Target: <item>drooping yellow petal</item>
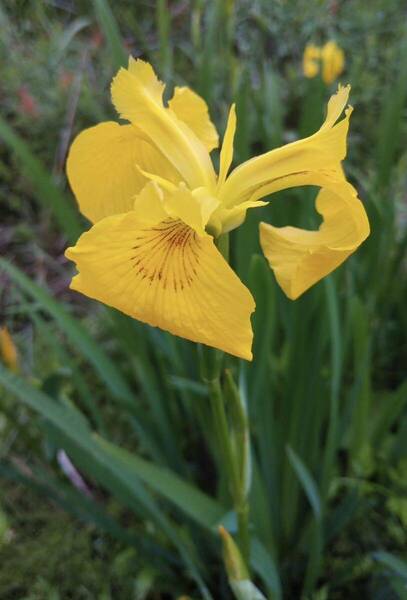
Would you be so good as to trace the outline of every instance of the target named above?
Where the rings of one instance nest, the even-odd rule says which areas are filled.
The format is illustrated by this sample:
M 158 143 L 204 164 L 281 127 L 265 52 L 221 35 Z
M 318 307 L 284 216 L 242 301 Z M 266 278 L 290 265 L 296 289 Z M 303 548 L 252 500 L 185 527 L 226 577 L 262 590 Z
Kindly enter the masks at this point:
M 283 189 L 282 179 L 293 175 L 325 172 L 329 171 L 336 176 L 341 172 L 341 162 L 346 156 L 346 141 L 351 111 L 349 107 L 345 112 L 345 117 L 335 124 L 345 106 L 349 95 L 350 87 L 339 87 L 337 94 L 332 97 L 328 104 L 328 113 L 325 121 L 319 131 L 307 138 L 294 142 L 251 159 L 236 168 L 227 179 L 219 194 L 221 202 L 228 207 L 234 206 L 248 200 L 254 201 L 279 189 Z
M 329 85 L 335 81 L 343 71 L 345 63 L 344 51 L 333 41 L 329 41 L 321 48 L 322 70 L 322 77 L 325 83 Z
M 340 265 L 369 235 L 369 226 L 365 211 L 353 187 L 344 180 L 331 180 L 323 177 L 321 184 L 326 185 L 320 191 L 316 200 L 317 211 L 322 215 L 323 221 L 318 231 L 310 231 L 288 226 L 280 228 L 264 223 L 260 224 L 260 239 L 262 248 L 279 284 L 289 298 L 296 299 L 305 291 Z
M 349 98 L 350 90 L 350 85 L 344 86 L 339 85 L 336 94 L 332 95 L 329 100 L 327 106 L 327 114 L 324 122 L 321 127 L 317 133 L 325 131 L 331 129 L 335 124 L 338 120 L 346 106 Z M 350 106 L 348 110 L 352 111 Z M 349 117 L 351 113 L 350 111 Z
M 178 119 L 174 111 L 164 107 L 162 96 L 164 89 L 164 84 L 158 80 L 150 64 L 143 61 L 130 58 L 128 70 L 121 68 L 112 82 L 111 90 L 113 103 L 121 116 L 135 124 L 144 134 L 160 151 L 177 170 L 191 189 L 198 187 L 207 187 L 213 190 L 215 183 L 215 176 L 213 166 L 207 148 L 183 120 Z
M 233 159 L 233 146 L 237 120 L 236 117 L 236 113 L 235 104 L 232 104 L 229 113 L 226 129 L 223 140 L 220 156 L 220 164 L 218 182 L 218 190 L 224 183 Z
M 187 124 L 188 126 L 202 142 L 209 152 L 218 147 L 219 139 L 215 126 L 210 118 L 206 102 L 197 94 L 187 87 L 175 87 L 173 98 L 168 103 L 169 108 L 176 114 L 177 118 Z
M 105 122 L 85 130 L 78 135 L 71 146 L 67 161 L 67 173 L 70 184 L 78 202 L 80 210 L 90 221 L 95 222 L 109 215 L 124 212 L 132 208 L 134 195 L 139 192 L 148 180 L 142 174 L 138 167 L 158 172 L 164 177 L 178 183 L 179 176 L 170 163 L 161 155 L 159 151 L 146 140 L 141 132 L 131 125 L 122 126 L 114 122 Z
M 308 44 L 304 50 L 303 59 L 303 72 L 306 78 L 314 78 L 318 74 L 320 66 L 319 65 L 319 61 L 321 54 L 321 49 L 313 44 Z
M 254 309 L 254 302 L 251 295 L 220 254 L 210 235 L 198 236 L 195 231 L 180 221 L 168 219 L 153 226 L 143 221 L 134 210 L 125 214 L 108 217 L 99 222 L 80 238 L 76 246 L 66 251 L 66 256 L 76 262 L 79 273 L 72 279 L 72 288 L 113 307 L 137 319 L 185 338 L 212 346 L 248 360 L 252 358 L 251 350 L 252 336 L 250 316 Z

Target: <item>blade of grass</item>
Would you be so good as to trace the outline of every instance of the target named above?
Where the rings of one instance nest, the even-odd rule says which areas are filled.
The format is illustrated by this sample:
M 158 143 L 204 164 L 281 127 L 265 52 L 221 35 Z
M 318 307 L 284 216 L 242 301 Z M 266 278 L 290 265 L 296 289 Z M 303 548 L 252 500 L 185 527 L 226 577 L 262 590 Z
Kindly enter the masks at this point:
M 45 210 L 50 212 L 54 217 L 62 232 L 66 234 L 69 241 L 75 242 L 83 230 L 80 217 L 75 205 L 58 187 L 45 167 L 41 162 L 32 152 L 29 146 L 8 124 L 0 115 L 0 139 L 17 155 L 25 174 L 33 185 L 37 201 Z
M 207 102 L 209 106 L 211 105 L 214 91 L 214 76 L 216 72 L 214 65 L 214 60 L 218 58 L 217 53 L 218 49 L 217 36 L 217 31 L 219 31 L 219 25 L 221 18 L 222 11 L 221 2 L 218 0 L 207 4 L 204 16 L 205 26 L 205 42 L 203 47 L 198 54 L 198 73 L 197 90 Z
M 316 484 L 308 469 L 298 455 L 287 445 L 287 454 L 291 465 L 299 480 L 311 506 L 315 519 L 312 525 L 310 534 L 311 538 L 310 546 L 308 550 L 308 562 L 304 581 L 303 590 L 304 598 L 313 592 L 322 564 L 322 549 L 323 545 L 322 530 L 322 513 L 323 507 L 321 498 Z
M 138 412 L 137 420 L 142 422 L 144 428 L 148 433 L 149 440 L 146 448 L 151 456 L 158 463 L 169 466 L 182 473 L 185 469 L 186 462 L 181 459 L 180 443 L 182 438 L 177 427 L 182 421 L 175 422 L 170 418 L 169 411 L 178 402 L 172 396 L 173 392 L 168 380 L 168 366 L 160 372 L 161 360 L 159 350 L 149 334 L 153 332 L 149 327 L 132 319 L 112 309 L 107 309 L 111 334 L 120 344 L 125 355 L 129 355 L 132 366 L 131 376 L 140 392 L 140 403 L 145 402 L 149 407 L 148 414 Z M 136 430 L 146 443 L 147 439 L 136 424 Z
M 275 417 L 276 412 L 275 367 L 273 363 L 272 350 L 276 343 L 277 327 L 277 299 L 271 276 L 270 270 L 263 257 L 255 254 L 252 258 L 249 275 L 249 286 L 254 296 L 256 303 L 256 310 L 253 320 L 254 335 L 253 362 L 247 372 L 249 387 L 248 397 L 251 423 L 257 434 L 257 438 L 259 458 L 259 468 L 267 491 L 270 507 L 275 523 L 279 522 L 279 449 L 280 434 Z
M 170 39 L 170 28 L 171 30 L 170 12 L 167 0 L 157 0 L 156 5 L 156 19 L 159 38 L 159 47 L 161 71 L 163 79 L 167 84 L 170 84 L 172 79 L 172 66 L 173 62 L 172 49 Z
M 397 557 L 390 553 L 383 551 L 379 551 L 372 554 L 374 559 L 391 570 L 393 572 L 399 576 L 407 585 L 407 563 L 398 557 Z
M 210 529 L 217 526 L 225 514 L 226 509 L 197 488 L 170 471 L 140 457 L 108 442 L 99 436 L 95 436 L 95 439 L 112 458 L 117 461 L 119 468 L 125 468 L 128 472 L 132 473 L 178 507 L 187 515 L 203 526 Z
M 113 64 L 114 69 L 116 70 L 127 65 L 128 55 L 124 48 L 123 42 L 120 33 L 119 28 L 113 13 L 107 0 L 92 0 L 94 11 L 100 27 L 106 39 Z
M 324 308 L 321 304 L 321 288 L 316 288 L 294 303 L 286 304 L 286 300 L 282 298 L 282 306 L 286 307 L 284 330 L 286 345 L 285 349 L 286 355 L 283 367 L 283 390 L 279 410 L 281 411 L 280 440 L 280 470 L 282 497 L 281 502 L 281 529 L 287 543 L 293 543 L 298 537 L 298 518 L 305 522 L 302 516 L 304 508 L 299 481 L 292 468 L 287 468 L 287 458 L 283 444 L 289 444 L 303 459 L 311 469 L 310 455 L 316 439 L 321 440 L 321 414 L 326 412 L 324 400 L 324 386 L 319 376 L 322 350 L 321 342 L 315 345 L 309 333 L 311 330 L 316 339 L 323 340 L 323 320 Z
M 71 43 L 78 33 L 89 26 L 92 22 L 87 18 L 82 18 L 84 17 L 73 20 L 63 31 L 61 35 L 58 31 L 56 43 L 57 48 L 54 56 L 52 56 L 52 60 L 56 66 L 60 62 L 63 57 Z
M 407 382 L 403 382 L 398 389 L 381 397 L 379 401 L 380 403 L 380 409 L 373 422 L 371 435 L 372 445 L 376 447 L 380 446 L 386 438 L 386 436 L 402 414 L 407 404 Z
M 27 384 L 20 378 L 10 372 L 0 364 L 0 384 L 21 401 L 53 424 L 59 432 L 61 444 L 73 458 L 80 468 L 96 479 L 104 487 L 108 489 L 121 501 L 138 513 L 141 507 L 155 520 L 157 525 L 173 543 L 206 600 L 213 600 L 202 578 L 200 570 L 189 549 L 170 522 L 138 479 L 129 476 L 127 469 L 119 468 L 117 464 L 96 440 L 92 437 L 91 432 L 77 426 L 77 418 L 67 408 L 56 403 L 42 392 Z
M 350 436 L 351 452 L 353 467 L 359 471 L 364 469 L 369 450 L 369 416 L 371 413 L 371 392 L 370 377 L 371 363 L 370 350 L 371 344 L 369 332 L 369 316 L 364 306 L 358 297 L 354 297 L 351 303 L 351 310 L 353 325 L 353 353 L 354 371 L 357 375 L 356 386 L 357 391 L 354 404 L 352 415 Z
M 342 340 L 338 301 L 333 278 L 332 276 L 324 280 L 324 284 L 328 308 L 331 351 L 331 384 L 328 429 L 323 460 L 323 466 L 321 480 L 321 494 L 324 502 L 326 498 L 332 474 L 332 468 L 334 463 L 338 440 L 339 398 L 342 370 Z
M 263 581 L 267 588 L 269 600 L 281 600 L 283 596 L 282 593 L 282 587 L 278 570 L 272 558 L 259 540 L 254 538 L 251 545 L 251 562 L 253 570 L 256 572 Z
M 377 178 L 379 186 L 387 185 L 390 179 L 397 152 L 401 142 L 403 133 L 403 128 L 398 125 L 402 123 L 407 99 L 407 29 L 406 34 L 400 48 L 400 58 L 399 63 L 398 78 L 395 84 L 388 86 L 388 91 L 383 98 L 382 111 L 378 128 L 377 159 Z
M 52 355 L 58 356 L 60 364 L 71 371 L 73 387 L 73 391 L 78 393 L 94 424 L 101 433 L 105 433 L 105 426 L 103 421 L 103 417 L 98 405 L 98 400 L 91 391 L 87 382 L 78 366 L 75 362 L 70 353 L 68 353 L 58 337 L 54 335 L 47 323 L 37 314 L 32 311 L 31 317 L 39 332 L 48 351 Z
M 282 98 L 283 83 L 278 72 L 272 66 L 270 62 L 265 62 L 262 72 L 262 81 L 260 103 L 259 118 L 261 121 L 261 125 L 264 130 L 262 137 L 264 146 L 267 150 L 281 146 L 283 142 L 285 107 Z
M 317 521 L 321 521 L 322 517 L 322 505 L 320 495 L 316 484 L 308 469 L 300 458 L 289 445 L 286 450 L 289 461 L 300 482 L 307 497 L 314 514 Z
M 16 284 L 33 299 L 40 304 L 41 308 L 54 319 L 76 349 L 92 364 L 102 380 L 117 400 L 130 407 L 134 407 L 134 397 L 123 376 L 97 343 L 90 337 L 83 326 L 66 311 L 62 304 L 54 300 L 48 292 L 33 282 L 20 270 L 4 259 L 0 258 L 0 269 L 7 273 Z

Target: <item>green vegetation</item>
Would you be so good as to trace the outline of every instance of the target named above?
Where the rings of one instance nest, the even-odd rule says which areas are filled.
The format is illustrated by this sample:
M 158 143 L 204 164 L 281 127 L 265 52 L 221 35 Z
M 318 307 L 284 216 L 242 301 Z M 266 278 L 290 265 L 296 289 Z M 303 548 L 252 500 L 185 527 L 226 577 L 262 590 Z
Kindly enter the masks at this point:
M 197 345 L 143 325 L 68 290 L 72 267 L 63 256 L 64 248 L 86 227 L 63 175 L 66 152 L 73 137 L 84 127 L 115 117 L 108 90 L 110 79 L 129 53 L 149 59 L 166 82 L 189 85 L 205 98 L 220 132 L 224 131 L 229 103 L 237 101 L 236 162 L 316 130 L 331 91 L 318 79 L 306 80 L 301 73 L 302 52 L 307 42 L 323 43 L 333 37 L 345 51 L 347 65 L 341 82 L 351 82 L 353 113 L 346 170 L 365 204 L 373 231 L 368 241 L 345 265 L 294 303 L 282 295 L 258 247 L 258 221 L 308 226 L 315 224 L 311 193 L 301 188 L 282 192 L 231 236 L 231 260 L 256 298 L 254 362 L 250 365 L 226 356 L 225 364 L 247 401 L 250 419 L 253 469 L 250 497 L 251 545 L 251 579 L 268 599 L 340 600 L 346 598 L 398 599 L 407 598 L 407 333 L 406 220 L 407 160 L 407 49 L 406 8 L 401 0 L 258 2 L 225 0 L 180 2 L 83 1 L 69 2 L 14 2 L 0 6 L 1 107 L 0 128 L 0 278 L 1 324 L 6 324 L 19 350 L 19 373 L 13 373 L 0 361 L 0 599 L 102 599 L 231 598 L 217 526 L 221 523 L 235 536 L 236 522 L 213 429 L 207 391 L 201 380 Z M 72 484 L 61 468 L 61 449 L 65 450 L 88 491 Z

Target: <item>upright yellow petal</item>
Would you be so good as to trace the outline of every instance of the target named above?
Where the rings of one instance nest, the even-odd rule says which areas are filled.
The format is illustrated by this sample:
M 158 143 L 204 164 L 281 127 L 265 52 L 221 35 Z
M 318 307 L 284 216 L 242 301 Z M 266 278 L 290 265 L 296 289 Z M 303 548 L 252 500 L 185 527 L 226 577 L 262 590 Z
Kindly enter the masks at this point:
M 113 103 L 121 116 L 135 124 L 174 166 L 191 189 L 202 187 L 214 188 L 215 182 L 215 176 L 212 163 L 207 148 L 187 124 L 178 118 L 173 110 L 164 107 L 162 96 L 164 89 L 164 84 L 158 80 L 150 64 L 143 61 L 130 58 L 128 70 L 121 68 L 112 82 L 111 90 Z
M 321 49 L 313 44 L 308 44 L 304 50 L 303 59 L 303 72 L 306 78 L 314 78 L 318 74 L 320 66 L 319 64 L 319 60 L 321 56 Z
M 325 83 L 329 85 L 335 81 L 344 70 L 345 62 L 344 51 L 334 41 L 330 41 L 325 44 L 321 50 L 322 68 L 322 77 Z
M 336 175 L 341 172 L 341 162 L 346 156 L 346 140 L 351 112 L 350 108 L 345 111 L 345 116 L 342 120 L 335 124 L 346 104 L 349 95 L 350 87 L 339 87 L 337 94 L 332 97 L 328 104 L 328 113 L 325 121 L 319 131 L 307 138 L 294 142 L 251 159 L 236 168 L 227 179 L 219 192 L 220 201 L 228 208 L 249 200 L 254 201 L 285 187 L 284 178 L 295 175 L 302 174 L 317 173 L 329 171 Z
M 174 93 L 173 97 L 168 104 L 169 108 L 174 112 L 178 119 L 184 122 L 195 134 L 198 138 L 205 146 L 209 152 L 218 147 L 219 139 L 215 126 L 210 118 L 206 102 L 200 96 L 190 89 L 186 87 L 176 87 Z
M 255 305 L 251 295 L 220 254 L 209 235 L 198 236 L 194 230 L 178 220 L 168 219 L 154 225 L 145 222 L 134 210 L 127 213 L 108 217 L 99 222 L 80 238 L 76 246 L 67 250 L 66 257 L 75 261 L 79 272 L 72 281 L 72 288 L 113 307 L 137 319 L 193 341 L 203 343 L 248 360 L 252 358 L 251 350 L 252 336 L 250 317 Z
M 133 209 L 138 215 L 142 216 L 143 222 L 153 225 L 168 218 L 168 214 L 164 207 L 164 194 L 156 182 L 150 180 L 144 187 L 138 195 L 134 198 Z
M 226 129 L 223 140 L 220 156 L 220 164 L 218 182 L 218 189 L 224 184 L 233 159 L 233 146 L 237 120 L 236 117 L 236 113 L 235 104 L 232 104 L 229 113 Z
M 158 171 L 165 178 L 178 182 L 179 176 L 172 166 L 155 147 L 148 142 L 140 131 L 131 125 L 122 126 L 114 122 L 105 122 L 85 130 L 78 135 L 71 146 L 67 161 L 67 173 L 70 184 L 78 202 L 80 210 L 92 223 L 110 215 L 123 212 L 132 209 L 134 195 L 139 192 L 148 180 L 142 174 L 139 167 L 149 171 Z
M 353 187 L 344 180 L 333 180 L 328 177 L 321 177 L 320 182 L 323 187 L 316 198 L 316 208 L 324 220 L 318 231 L 310 231 L 288 226 L 279 228 L 265 223 L 260 224 L 260 239 L 262 248 L 279 284 L 289 298 L 296 299 L 305 291 L 340 265 L 369 235 L 369 226 L 365 211 Z
M 209 221 L 209 228 L 216 232 L 216 235 L 227 233 L 237 228 L 245 221 L 247 210 L 251 208 L 258 208 L 267 205 L 268 202 L 257 200 L 252 201 L 248 200 L 230 208 L 224 207 L 221 203 L 219 206 L 212 214 Z
M 207 193 L 205 188 L 198 188 L 192 192 L 184 184 L 180 184 L 179 188 L 172 193 L 168 195 L 164 201 L 164 205 L 168 215 L 175 219 L 180 219 L 197 233 L 201 236 L 205 234 L 205 227 L 211 214 L 215 209 L 219 203 L 217 199 Z

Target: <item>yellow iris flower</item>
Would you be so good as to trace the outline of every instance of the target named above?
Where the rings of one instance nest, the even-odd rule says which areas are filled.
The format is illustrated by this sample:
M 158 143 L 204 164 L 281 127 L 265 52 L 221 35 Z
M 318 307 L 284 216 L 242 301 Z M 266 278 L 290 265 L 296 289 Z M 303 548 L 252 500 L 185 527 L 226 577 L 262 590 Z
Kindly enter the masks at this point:
M 306 78 L 313 78 L 318 75 L 320 66 L 319 63 L 321 56 L 321 49 L 313 44 L 308 44 L 305 48 L 303 55 L 303 72 Z
M 94 224 L 65 255 L 77 264 L 78 274 L 72 279 L 71 288 L 111 306 L 137 319 L 193 341 L 214 347 L 251 361 L 252 330 L 249 318 L 255 307 L 254 299 L 215 246 L 216 237 L 237 227 L 244 221 L 247 209 L 266 204 L 261 199 L 276 191 L 296 186 L 312 185 L 321 187 L 315 206 L 324 220 L 317 232 L 291 227 L 278 228 L 263 222 L 260 227 L 261 246 L 278 282 L 289 297 L 294 299 L 344 261 L 369 234 L 369 225 L 364 209 L 353 187 L 345 180 L 341 166 L 346 153 L 346 139 L 351 108 L 346 108 L 350 87 L 341 87 L 328 103 L 326 120 L 314 135 L 253 158 L 229 172 L 233 156 L 233 142 L 236 126 L 235 106 L 231 107 L 221 150 L 219 175 L 215 172 L 209 152 L 218 146 L 218 136 L 203 99 L 186 87 L 177 87 L 167 106 L 163 102 L 164 84 L 158 80 L 150 64 L 130 58 L 128 69 L 120 69 L 111 86 L 113 102 L 120 116 L 131 124 L 105 122 L 82 132 L 72 144 L 67 163 L 68 177 L 82 212 Z
M 321 65 L 321 73 L 323 81 L 328 85 L 334 82 L 344 70 L 345 62 L 344 51 L 337 45 L 335 41 L 328 41 L 322 48 L 311 44 L 307 45 L 304 51 L 303 58 L 303 69 L 304 75 L 308 78 L 313 78 L 319 73 Z

